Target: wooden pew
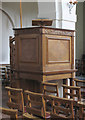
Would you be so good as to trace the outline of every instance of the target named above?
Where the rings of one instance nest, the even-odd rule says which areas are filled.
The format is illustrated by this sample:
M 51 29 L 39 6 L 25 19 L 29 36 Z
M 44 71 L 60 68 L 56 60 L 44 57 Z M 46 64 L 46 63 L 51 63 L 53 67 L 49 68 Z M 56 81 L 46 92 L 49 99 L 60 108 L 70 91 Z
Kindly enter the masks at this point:
M 69 119 L 67 120 L 72 119 L 74 118 L 73 105 L 73 100 L 72 99 L 62 98 L 50 95 L 44 95 L 44 99 L 47 100 L 45 99 L 49 100 L 52 104 L 52 108 L 51 117 L 52 120 L 56 120 L 59 119 L 57 120 L 61 119 L 59 120 L 64 119 Z
M 49 119 L 50 118 L 50 114 L 46 112 L 45 106 L 45 102 L 43 98 L 43 95 L 40 93 L 36 93 L 29 91 L 25 91 L 24 94 L 25 92 L 25 97 L 26 109 L 26 113 L 23 114 L 23 116 L 26 120 L 26 118 L 34 120 L 36 120 Z
M 18 120 L 18 111 L 13 109 L 11 109 L 0 107 L 0 113 L 10 116 L 10 119 L 13 120 Z M 3 120 L 4 120 L 3 116 L 2 119 Z M 7 119 L 7 118 L 6 117 L 6 119 Z
M 46 94 L 44 95 L 49 94 L 56 94 L 56 96 L 59 96 L 58 89 L 58 84 L 56 83 L 43 82 L 42 81 L 43 89 L 43 94 Z
M 8 99 L 9 97 L 7 104 L 10 109 L 17 109 L 18 111 L 18 113 L 19 117 L 23 118 L 22 117 L 23 112 L 24 114 L 24 105 L 23 94 L 23 90 L 21 89 L 8 87 L 4 87 L 7 89 L 8 93 Z
M 82 100 L 85 100 L 85 80 L 80 80 L 76 78 L 74 78 L 75 85 L 81 88 L 81 96 Z

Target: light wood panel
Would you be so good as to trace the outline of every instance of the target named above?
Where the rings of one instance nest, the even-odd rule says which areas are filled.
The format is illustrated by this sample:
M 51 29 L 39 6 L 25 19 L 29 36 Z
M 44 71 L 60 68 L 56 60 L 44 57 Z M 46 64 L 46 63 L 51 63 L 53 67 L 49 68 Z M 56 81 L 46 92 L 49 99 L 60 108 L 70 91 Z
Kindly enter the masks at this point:
M 63 38 L 59 36 L 60 37 L 54 36 L 56 37 L 51 37 L 53 38 L 49 37 L 47 39 L 47 53 L 48 51 L 47 56 L 47 63 L 61 63 L 70 62 L 71 57 L 70 52 L 71 54 L 70 47 L 70 42 L 71 44 L 70 38 L 63 37 Z
M 72 78 L 74 77 L 74 72 L 76 71 L 74 67 L 74 31 L 70 30 L 59 29 L 55 28 L 41 27 L 31 27 L 33 28 L 28 28 L 14 29 L 15 31 L 15 57 L 15 67 L 12 68 L 12 69 L 15 74 L 15 78 L 17 87 L 18 87 L 34 91 L 42 91 L 41 84 L 42 81 L 46 81 L 63 79 Z M 38 85 L 39 85 L 39 89 L 38 90 Z M 31 82 L 32 80 L 33 84 Z M 28 79 L 28 83 L 27 81 Z M 38 82 L 39 84 L 37 84 Z M 34 87 L 35 86 L 37 87 Z

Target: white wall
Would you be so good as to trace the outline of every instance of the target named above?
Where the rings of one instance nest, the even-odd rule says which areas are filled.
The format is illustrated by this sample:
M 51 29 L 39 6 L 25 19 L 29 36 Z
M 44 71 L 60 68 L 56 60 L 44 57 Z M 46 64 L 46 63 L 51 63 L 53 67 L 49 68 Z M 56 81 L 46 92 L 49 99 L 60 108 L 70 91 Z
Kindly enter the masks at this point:
M 68 5 L 69 1 L 65 0 L 55 0 L 55 2 L 39 2 L 38 4 L 38 8 L 39 12 L 38 17 L 43 18 L 53 19 L 53 26 L 52 27 L 60 28 L 65 29 L 75 30 L 76 15 L 76 6 L 75 4 L 72 10 L 72 12 L 70 15 L 69 10 L 69 6 Z
M 2 61 L 2 12 L 0 10 L 0 61 Z M 0 1 L 0 7 L 2 10 L 2 3 Z
M 3 30 L 2 35 L 2 61 L 0 61 L 0 65 L 1 63 L 6 64 L 8 63 L 8 65 L 10 61 L 9 48 L 9 36 L 13 36 L 13 27 L 7 16 L 3 13 L 2 14 L 2 27 L 3 25 L 2 32 Z M 22 18 L 23 18 L 22 20 L 23 24 L 22 22 L 23 27 L 27 27 L 32 26 L 32 19 L 36 19 L 38 14 L 38 7 L 37 3 L 31 2 L 33 3 L 29 2 L 25 3 L 27 2 L 23 3 L 22 4 Z M 12 19 L 14 23 L 15 27 L 20 27 L 20 11 L 19 6 L 20 6 L 18 2 L 13 2 L 15 3 L 11 2 L 6 2 L 5 4 L 5 1 L 2 5 L 3 10 L 4 10 L 9 14 Z
M 38 2 L 38 18 L 43 18 L 52 19 L 53 21 L 51 28 L 52 27 L 56 27 L 56 21 L 55 23 L 56 14 L 56 7 L 55 2 Z
M 0 29 L 1 27 L 0 32 L 0 61 L 2 61 L 2 14 L 0 10 Z M 0 81 L 0 106 L 2 106 L 2 87 L 1 78 Z M 0 8 L 2 8 L 2 3 L 0 1 Z M 2 116 L 3 115 L 0 115 L 0 119 Z

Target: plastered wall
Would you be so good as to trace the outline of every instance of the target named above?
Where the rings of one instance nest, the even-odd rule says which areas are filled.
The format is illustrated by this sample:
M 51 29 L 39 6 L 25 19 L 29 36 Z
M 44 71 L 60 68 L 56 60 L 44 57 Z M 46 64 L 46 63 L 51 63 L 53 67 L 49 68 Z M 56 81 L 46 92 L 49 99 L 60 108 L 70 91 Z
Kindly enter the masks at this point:
M 0 59 L 0 64 L 9 64 L 10 62 L 10 57 L 9 52 L 10 54 L 9 43 L 9 36 L 13 36 L 14 34 L 12 28 L 13 30 L 13 27 L 10 21 L 6 15 L 2 12 L 2 41 L 1 40 L 0 42 L 2 42 L 2 61 Z M 32 26 L 32 19 L 36 19 L 38 14 L 38 8 L 37 3 L 33 2 L 32 3 L 30 2 L 25 3 L 27 2 L 23 3 L 22 4 L 22 17 L 23 17 L 22 21 L 23 27 L 27 27 Z M 13 2 L 15 3 L 11 2 L 7 2 L 5 3 L 6 2 L 2 3 L 2 9 L 8 13 L 8 14 L 11 18 L 13 22 L 15 27 L 20 27 L 20 9 L 19 5 L 20 6 L 18 2 Z

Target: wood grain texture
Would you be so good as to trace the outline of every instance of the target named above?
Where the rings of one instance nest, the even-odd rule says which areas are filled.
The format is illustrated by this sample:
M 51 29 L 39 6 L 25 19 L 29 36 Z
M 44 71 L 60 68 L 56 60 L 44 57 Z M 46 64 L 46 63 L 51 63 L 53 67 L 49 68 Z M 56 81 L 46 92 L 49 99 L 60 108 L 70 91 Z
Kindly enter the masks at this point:
M 8 92 L 8 107 L 11 109 L 17 109 L 19 113 L 20 110 L 23 114 L 24 110 L 24 105 L 23 94 L 23 90 L 21 89 L 16 88 L 6 87 L 6 88 Z
M 15 120 L 19 120 L 18 115 L 18 111 L 13 109 L 11 109 L 0 107 L 0 113 L 2 113 L 6 115 L 9 115 L 11 120 L 14 119 Z M 5 119 L 10 119 L 8 118 L 2 118 Z
M 42 86 L 41 83 L 42 81 L 46 81 L 62 79 L 73 78 L 74 76 L 74 72 L 76 71 L 74 67 L 74 31 L 70 30 L 61 29 L 44 27 L 34 27 L 30 28 L 26 28 L 18 29 L 14 29 L 15 31 L 15 53 L 15 68 L 13 65 L 12 70 L 15 74 L 15 80 L 17 84 L 17 87 L 22 88 L 23 88 L 34 91 L 33 88 L 35 89 L 35 87 L 34 87 L 35 85 L 39 92 L 43 89 L 41 88 L 40 87 Z M 31 84 L 31 82 L 27 82 L 27 80 L 32 82 L 35 81 L 34 84 Z M 27 85 L 27 83 L 30 83 L 30 85 Z M 40 85 L 39 87 L 39 89 L 38 90 L 38 85 Z M 35 84 L 38 82 L 39 84 Z M 21 83 L 22 82 L 24 83 Z M 24 87 L 25 86 L 27 87 Z
M 81 101 L 81 92 L 80 87 L 72 86 L 62 85 L 63 89 L 63 97 L 67 98 L 66 97 L 68 98 L 69 95 L 70 97 L 71 98 L 75 101 Z M 69 91 L 70 89 L 70 93 Z
M 50 101 L 52 109 L 51 112 L 52 110 L 51 114 L 51 118 L 52 120 L 63 119 L 73 119 L 74 118 L 73 105 L 73 100 L 71 99 L 62 98 L 51 95 L 44 95 L 45 102 L 47 100 L 49 100 Z
M 36 36 L 29 36 L 27 37 L 21 37 L 19 43 L 19 58 L 20 62 L 26 63 L 30 63 L 28 64 L 33 63 L 37 63 L 38 65 L 39 59 L 39 55 L 38 57 L 39 53 L 38 54 L 39 50 L 39 38 Z
M 28 113 L 28 115 L 24 115 L 24 117 L 29 118 L 30 117 L 29 114 L 33 117 L 32 118 L 34 117 L 36 120 L 36 115 L 38 117 L 42 117 L 44 120 L 46 117 L 46 113 L 45 102 L 43 98 L 43 94 L 39 93 L 31 92 L 27 90 L 23 93 L 25 93 L 25 96 L 26 100 L 25 98 L 26 106 L 26 113 Z

